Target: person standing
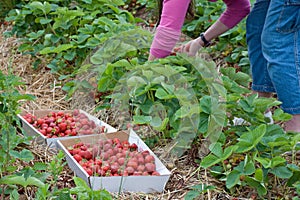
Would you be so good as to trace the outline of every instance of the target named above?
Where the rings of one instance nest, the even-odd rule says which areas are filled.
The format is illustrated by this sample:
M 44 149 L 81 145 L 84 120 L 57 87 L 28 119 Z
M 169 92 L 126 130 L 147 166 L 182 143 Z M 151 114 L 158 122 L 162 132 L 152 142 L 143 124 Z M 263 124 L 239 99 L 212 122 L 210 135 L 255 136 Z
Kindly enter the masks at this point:
M 292 115 L 292 119 L 285 123 L 285 131 L 291 131 L 300 132 L 300 0 L 257 0 L 246 20 L 246 34 L 252 78 L 252 90 L 262 97 L 271 97 L 276 92 L 278 100 L 282 102 L 281 107 L 283 111 Z

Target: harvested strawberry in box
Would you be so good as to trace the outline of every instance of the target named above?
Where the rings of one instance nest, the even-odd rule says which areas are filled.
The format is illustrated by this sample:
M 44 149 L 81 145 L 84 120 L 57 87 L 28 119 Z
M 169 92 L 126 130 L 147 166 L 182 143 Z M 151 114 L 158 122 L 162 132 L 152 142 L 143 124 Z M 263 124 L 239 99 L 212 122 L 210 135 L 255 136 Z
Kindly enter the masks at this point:
M 59 111 L 55 112 L 51 112 L 44 116 L 40 117 L 35 116 L 32 114 L 28 113 L 22 116 L 22 117 L 42 134 L 48 138 L 53 138 L 71 136 L 85 135 L 96 134 L 104 133 L 106 130 L 105 126 L 96 125 L 96 123 L 92 120 L 90 120 L 86 114 L 80 112 L 80 111 L 76 109 L 70 112 Z
M 80 142 L 68 147 L 68 151 L 90 176 L 132 176 L 132 175 L 136 176 L 161 175 L 156 170 L 155 159 L 153 155 L 151 155 L 149 151 L 145 150 L 138 151 L 138 145 L 134 143 L 130 144 L 127 140 L 122 142 L 117 138 L 104 140 L 100 139 L 97 143 L 93 144 L 85 143 Z

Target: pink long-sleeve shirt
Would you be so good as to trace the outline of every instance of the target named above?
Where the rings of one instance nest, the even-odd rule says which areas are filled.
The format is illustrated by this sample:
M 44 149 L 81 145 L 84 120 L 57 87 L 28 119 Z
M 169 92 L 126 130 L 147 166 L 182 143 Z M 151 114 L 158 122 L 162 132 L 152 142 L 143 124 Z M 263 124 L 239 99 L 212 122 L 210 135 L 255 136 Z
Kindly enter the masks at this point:
M 179 39 L 181 33 L 181 29 L 183 25 L 189 4 L 191 0 L 164 0 L 160 23 L 156 30 L 155 36 L 150 49 L 150 53 L 156 57 L 161 58 L 165 57 L 169 55 Z M 223 0 L 227 7 L 220 17 L 219 20 L 225 25 L 229 28 L 233 28 L 237 24 L 245 17 L 247 16 L 250 11 L 250 4 L 249 0 Z M 209 0 L 212 1 L 217 1 L 215 0 Z

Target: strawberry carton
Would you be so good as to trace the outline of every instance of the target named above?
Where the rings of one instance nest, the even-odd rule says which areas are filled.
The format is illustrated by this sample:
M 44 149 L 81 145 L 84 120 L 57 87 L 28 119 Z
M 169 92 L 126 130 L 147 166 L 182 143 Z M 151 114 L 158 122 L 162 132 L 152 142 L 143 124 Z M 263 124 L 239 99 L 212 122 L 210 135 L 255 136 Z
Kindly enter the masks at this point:
M 170 176 L 170 172 L 159 159 L 140 138 L 132 129 L 129 133 L 124 131 L 120 131 L 98 135 L 93 135 L 57 141 L 58 147 L 64 151 L 68 165 L 75 173 L 79 177 L 86 181 L 87 184 L 94 190 L 105 189 L 110 192 L 142 192 L 146 193 L 163 192 L 165 186 Z
M 18 116 L 21 121 L 22 127 L 26 134 L 34 137 L 34 141 L 35 141 L 39 144 L 45 144 L 55 148 L 56 146 L 56 141 L 59 139 L 63 140 L 64 139 L 81 137 L 85 135 L 100 134 L 107 132 L 114 132 L 117 130 L 106 123 L 91 115 L 82 110 L 74 109 L 76 110 L 68 110 L 64 111 L 58 110 L 39 110 L 28 112 L 24 112 L 18 115 Z

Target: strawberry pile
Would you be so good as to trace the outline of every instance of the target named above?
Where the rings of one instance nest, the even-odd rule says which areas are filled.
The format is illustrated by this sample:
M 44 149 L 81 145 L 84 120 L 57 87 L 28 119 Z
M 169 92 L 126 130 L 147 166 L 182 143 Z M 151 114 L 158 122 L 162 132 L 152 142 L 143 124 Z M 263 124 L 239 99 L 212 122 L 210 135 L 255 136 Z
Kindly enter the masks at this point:
M 69 152 L 74 158 L 83 168 L 90 176 L 129 176 L 133 175 L 136 176 L 161 175 L 156 171 L 155 158 L 146 150 L 138 152 L 138 146 L 134 143 L 131 144 L 127 141 L 121 141 L 117 138 L 114 139 L 100 140 L 95 144 L 85 144 L 82 142 L 77 143 L 67 148 Z
M 51 112 L 45 116 L 41 117 L 37 117 L 32 114 L 28 113 L 22 116 L 27 122 L 31 124 L 42 134 L 48 138 L 53 138 L 69 136 L 86 135 L 104 133 L 105 131 L 105 126 L 96 125 L 96 123 L 88 118 L 84 113 L 79 113 L 81 112 L 76 109 L 71 112 L 57 111 L 59 112 Z

